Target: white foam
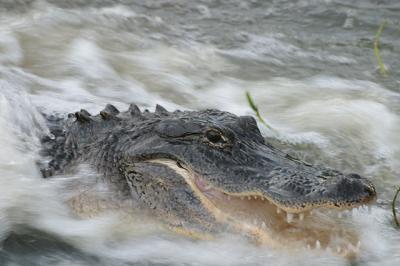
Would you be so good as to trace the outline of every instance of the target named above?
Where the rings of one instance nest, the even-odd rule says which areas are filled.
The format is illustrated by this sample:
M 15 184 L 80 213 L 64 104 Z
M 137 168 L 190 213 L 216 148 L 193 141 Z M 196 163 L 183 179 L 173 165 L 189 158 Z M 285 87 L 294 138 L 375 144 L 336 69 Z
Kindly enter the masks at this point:
M 67 64 L 71 64 L 72 71 L 76 71 L 76 73 L 85 77 L 93 79 L 102 79 L 115 77 L 116 75 L 115 71 L 110 67 L 106 60 L 104 56 L 104 52 L 94 43 L 87 39 L 78 38 L 73 41 L 71 45 L 70 50 L 67 56 L 68 59 Z
M 3 31 L 0 31 L 0 63 L 4 65 L 9 63 L 18 65 L 19 64 L 20 64 L 23 58 L 22 50 L 20 46 L 19 42 L 16 37 L 12 33 Z
M 98 12 L 101 14 L 112 15 L 126 17 L 131 17 L 136 16 L 136 13 L 131 9 L 129 9 L 125 6 L 120 5 L 116 5 L 114 6 L 101 8 L 97 10 L 93 10 L 93 12 Z

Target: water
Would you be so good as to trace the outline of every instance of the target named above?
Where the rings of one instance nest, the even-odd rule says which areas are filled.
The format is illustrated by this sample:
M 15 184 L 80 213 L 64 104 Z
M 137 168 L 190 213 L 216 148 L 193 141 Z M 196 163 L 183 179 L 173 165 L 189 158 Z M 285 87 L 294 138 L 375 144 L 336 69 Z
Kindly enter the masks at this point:
M 75 175 L 49 180 L 42 180 L 35 164 L 39 147 L 38 134 L 48 131 L 39 111 L 66 113 L 84 108 L 96 113 L 109 102 L 124 110 L 132 101 L 143 108 L 154 109 L 156 102 L 170 110 L 215 107 L 238 114 L 253 114 L 246 102 L 244 91 L 250 91 L 259 106 L 262 115 L 275 131 L 260 125 L 263 134 L 276 146 L 306 161 L 323 164 L 350 172 L 357 172 L 372 179 L 377 187 L 379 198 L 371 213 L 360 211 L 350 219 L 360 230 L 362 245 L 358 265 L 400 265 L 400 233 L 393 228 L 390 207 L 395 185 L 400 185 L 400 62 L 400 4 L 395 0 L 342 1 L 338 0 L 282 1 L 223 1 L 213 0 L 191 1 L 49 1 L 0 1 L 0 238 L 3 242 L 0 252 L 0 265 L 295 265 L 348 265 L 347 260 L 322 252 L 310 251 L 300 252 L 278 251 L 252 245 L 238 235 L 226 235 L 212 242 L 191 240 L 169 234 L 153 221 L 145 220 L 134 213 L 129 215 L 117 212 L 105 213 L 95 217 L 76 218 L 65 202 L 82 188 L 95 187 L 95 192 L 105 189 L 95 183 L 96 175 L 85 166 Z M 384 20 L 388 22 L 382 35 L 381 55 L 390 75 L 386 78 L 379 76 L 372 48 L 375 31 Z

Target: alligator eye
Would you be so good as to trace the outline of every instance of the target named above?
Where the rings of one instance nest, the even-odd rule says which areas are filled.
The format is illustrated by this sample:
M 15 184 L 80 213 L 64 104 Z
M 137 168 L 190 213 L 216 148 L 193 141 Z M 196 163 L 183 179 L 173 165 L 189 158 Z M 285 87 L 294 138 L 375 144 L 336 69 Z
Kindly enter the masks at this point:
M 205 135 L 208 141 L 214 144 L 222 144 L 226 142 L 225 138 L 222 135 L 219 131 L 212 129 L 208 130 L 207 130 Z

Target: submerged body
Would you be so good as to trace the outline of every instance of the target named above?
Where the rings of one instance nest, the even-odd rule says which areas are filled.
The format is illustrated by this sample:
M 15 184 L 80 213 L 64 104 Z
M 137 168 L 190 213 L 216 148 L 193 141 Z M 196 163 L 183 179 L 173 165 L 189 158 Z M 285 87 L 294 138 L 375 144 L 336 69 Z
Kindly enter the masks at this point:
M 66 118 L 48 117 L 50 130 L 55 138 L 43 137 L 43 155 L 50 158 L 50 162 L 41 169 L 44 177 L 72 170 L 77 163 L 91 164 L 104 178 L 112 189 L 121 199 L 131 201 L 134 207 L 145 211 L 176 231 L 200 238 L 208 238 L 227 229 L 243 233 L 261 243 L 276 247 L 288 246 L 333 247 L 335 252 L 346 255 L 353 254 L 359 245 L 356 232 L 342 228 L 323 210 L 330 209 L 341 211 L 371 203 L 377 196 L 372 182 L 356 174 L 344 174 L 335 170 L 309 165 L 278 150 L 267 143 L 261 135 L 254 118 L 246 116 L 239 117 L 230 113 L 217 110 L 167 112 L 162 106 L 157 106 L 155 112 L 141 111 L 134 104 L 125 112 L 119 112 L 113 105 L 107 105 L 105 109 L 94 117 L 84 110 L 70 115 Z

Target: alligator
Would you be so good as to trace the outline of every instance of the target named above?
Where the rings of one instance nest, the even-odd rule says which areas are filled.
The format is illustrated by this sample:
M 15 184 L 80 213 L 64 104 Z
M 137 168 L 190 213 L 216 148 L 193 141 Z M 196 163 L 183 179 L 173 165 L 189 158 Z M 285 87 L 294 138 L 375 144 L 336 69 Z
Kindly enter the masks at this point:
M 346 174 L 326 167 L 308 164 L 279 150 L 267 142 L 260 132 L 255 119 L 250 116 L 240 116 L 214 109 L 195 111 L 168 111 L 158 104 L 153 112 L 140 110 L 137 105 L 131 104 L 127 111 L 121 112 L 113 105 L 108 104 L 98 115 L 92 115 L 84 109 L 64 116 L 46 115 L 50 133 L 42 138 L 42 155 L 48 159 L 41 169 L 44 178 L 72 171 L 81 163 L 89 165 L 102 176 L 109 186 L 122 198 L 133 202 L 133 207 L 144 210 L 171 230 L 199 239 L 211 239 L 226 231 L 239 232 L 255 242 L 273 247 L 307 247 L 312 249 L 329 248 L 342 255 L 353 254 L 360 246 L 357 231 L 342 224 L 341 214 L 349 210 L 372 204 L 376 197 L 376 190 L 370 180 L 353 173 Z

